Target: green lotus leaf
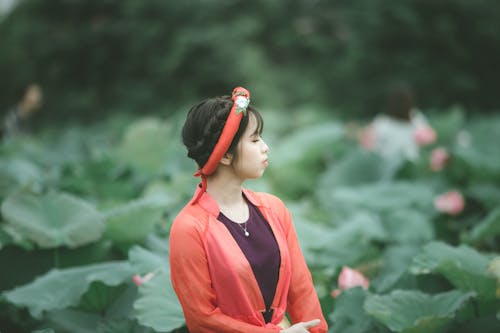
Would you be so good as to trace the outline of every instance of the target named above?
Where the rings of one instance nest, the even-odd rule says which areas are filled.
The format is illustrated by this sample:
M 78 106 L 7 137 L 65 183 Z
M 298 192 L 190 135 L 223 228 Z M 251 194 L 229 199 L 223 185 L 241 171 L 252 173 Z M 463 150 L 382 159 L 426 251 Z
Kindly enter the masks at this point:
M 97 328 L 103 317 L 99 314 L 90 312 L 73 309 L 63 309 L 59 310 L 49 311 L 45 317 L 52 327 L 56 328 L 58 332 L 93 333 L 95 333 Z
M 304 255 L 309 264 L 325 267 L 339 267 L 343 265 L 352 266 L 358 264 L 361 260 L 374 256 L 378 251 L 375 245 L 375 241 L 384 241 L 387 237 L 386 233 L 378 217 L 372 214 L 362 213 L 351 216 L 343 221 L 343 223 L 333 228 L 317 223 L 310 221 L 306 211 L 301 211 L 300 207 L 290 204 L 289 206 L 294 218 L 294 222 L 301 247 L 304 251 Z
M 133 123 L 127 128 L 122 141 L 116 151 L 117 160 L 128 165 L 141 174 L 152 175 L 162 172 L 165 166 L 169 156 L 167 152 L 166 147 L 169 139 L 172 135 L 170 126 L 162 120 L 153 117 L 140 119 Z
M 382 264 L 380 270 L 376 276 L 376 277 L 371 280 L 371 286 L 378 292 L 387 292 L 400 286 L 411 287 L 416 277 L 408 273 L 408 269 L 413 257 L 419 252 L 420 247 L 411 243 L 409 244 L 401 244 L 390 246 L 385 250 L 381 259 Z
M 500 208 L 496 208 L 496 209 L 492 211 L 469 232 L 471 233 L 463 235 L 463 240 L 469 242 L 476 242 L 488 238 L 493 238 L 497 235 L 500 235 Z
M 165 271 L 159 270 L 153 278 L 139 287 L 139 296 L 134 305 L 137 320 L 141 325 L 153 328 L 154 330 L 162 332 L 169 332 L 179 327 L 184 325 L 185 322 L 181 306 L 171 284 L 169 276 Z
M 141 275 L 150 272 L 161 270 L 168 274 L 169 268 L 168 260 L 168 256 L 166 253 L 163 255 L 150 251 L 139 246 L 133 246 L 129 251 L 129 261 L 135 272 L 136 273 Z
M 334 311 L 329 317 L 332 322 L 331 332 L 354 333 L 370 333 L 374 331 L 373 320 L 363 309 L 363 305 L 367 296 L 367 292 L 361 287 L 354 287 L 356 288 L 351 288 L 344 291 L 336 298 Z
M 21 185 L 28 185 L 32 183 L 39 182 L 43 179 L 42 172 L 41 168 L 37 165 L 30 161 L 24 159 L 16 158 L 9 159 L 0 159 L 0 172 L 3 176 L 0 182 L 0 189 L 8 185 L 12 186 L 13 183 Z
M 105 213 L 106 219 L 106 227 L 105 236 L 117 243 L 129 243 L 139 242 L 145 239 L 149 233 L 151 233 L 155 225 L 159 223 L 165 211 L 165 204 L 161 197 L 148 197 L 132 201 L 126 204 L 113 208 Z
M 410 270 L 413 274 L 427 274 L 432 272 L 441 274 L 449 280 L 453 285 L 459 289 L 467 291 L 472 290 L 476 292 L 479 298 L 490 299 L 494 299 L 496 290 L 496 281 L 493 275 L 488 270 L 488 266 L 492 258 L 491 256 L 483 254 L 468 246 L 464 245 L 454 247 L 441 242 L 432 242 L 424 246 L 421 253 L 414 257 Z
M 419 291 L 396 290 L 387 295 L 372 295 L 368 297 L 364 304 L 364 308 L 366 312 L 382 323 L 388 326 L 391 331 L 409 333 L 429 333 L 438 332 L 445 326 L 455 317 L 456 313 L 470 298 L 474 297 L 475 293 L 455 290 L 434 295 L 425 294 Z
M 432 200 L 434 196 L 432 191 L 429 186 L 423 183 L 414 183 L 398 181 L 394 182 L 375 183 L 356 186 L 341 186 L 331 189 L 319 198 L 324 207 L 331 209 L 333 213 L 344 216 L 358 213 L 361 210 L 378 213 L 389 213 L 394 212 L 395 208 L 400 209 L 416 209 L 423 213 L 430 214 L 434 211 Z
M 377 182 L 391 179 L 395 171 L 393 167 L 395 163 L 389 163 L 376 153 L 359 150 L 355 150 L 348 154 L 337 162 L 330 165 L 321 178 L 319 192 L 328 191 L 337 186 L 351 186 L 360 185 L 368 183 Z
M 457 162 L 465 168 L 468 173 L 468 179 L 489 181 L 493 178 L 499 179 L 500 173 L 500 146 L 492 143 L 500 141 L 500 133 L 498 129 L 500 126 L 500 116 L 487 117 L 489 118 L 479 119 L 470 123 L 464 132 L 457 138 L 458 144 L 453 151 L 453 155 Z
M 71 308 L 49 311 L 45 317 L 51 326 L 62 332 L 87 333 L 121 333 L 125 332 L 144 333 L 152 333 L 151 329 L 139 325 L 132 315 L 133 307 L 133 303 L 137 296 L 137 289 L 135 285 L 130 284 L 126 286 L 121 284 L 120 287 L 125 287 L 125 291 L 120 295 L 108 306 L 100 311 L 94 311 L 82 310 L 81 305 L 75 309 Z M 89 293 L 88 291 L 83 297 Z
M 77 197 L 63 193 L 50 193 L 42 195 L 37 195 L 25 193 L 10 195 L 3 203 L 1 209 L 4 218 L 10 226 L 25 238 L 32 241 L 43 248 L 52 248 L 60 246 L 77 247 L 98 240 L 101 236 L 105 228 L 103 215 L 91 204 Z
M 82 296 L 89 288 L 93 282 L 99 281 L 108 286 L 116 286 L 126 281 L 130 280 L 133 274 L 130 266 L 128 262 L 115 261 L 73 268 L 61 269 L 53 269 L 44 275 L 35 279 L 34 281 L 28 284 L 3 293 L 3 294 L 8 301 L 19 307 L 27 307 L 34 318 L 40 318 L 43 311 L 50 311 L 76 305 L 79 303 Z
M 386 214 L 381 218 L 388 235 L 390 239 L 398 243 L 405 244 L 413 243 L 414 244 L 419 244 L 427 242 L 434 238 L 434 230 L 428 215 L 426 215 L 418 210 L 414 209 L 402 208 L 404 209 L 395 209 L 391 212 Z
M 316 182 L 326 156 L 331 150 L 331 146 L 344 136 L 344 131 L 340 124 L 333 122 L 327 122 L 314 125 L 299 129 L 287 135 L 273 145 L 270 165 L 268 169 L 270 183 L 274 187 L 274 191 L 287 197 L 296 198 L 308 191 L 311 185 Z
M 135 245 L 129 252 L 129 260 L 136 274 L 143 275 L 149 272 L 154 272 L 154 277 L 150 280 L 143 283 L 139 288 L 139 295 L 134 305 L 136 317 L 141 325 L 154 328 L 157 331 L 165 332 L 170 331 L 185 324 L 182 309 L 170 281 L 169 272 L 169 262 L 167 253 L 156 253 Z

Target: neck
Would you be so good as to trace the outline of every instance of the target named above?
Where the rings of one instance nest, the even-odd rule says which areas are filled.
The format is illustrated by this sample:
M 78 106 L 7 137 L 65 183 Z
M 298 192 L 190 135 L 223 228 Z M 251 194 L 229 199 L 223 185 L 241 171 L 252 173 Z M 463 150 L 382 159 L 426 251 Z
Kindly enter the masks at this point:
M 234 177 L 228 177 L 223 175 L 216 172 L 217 173 L 207 178 L 207 192 L 211 197 L 215 199 L 219 206 L 224 207 L 228 207 L 240 204 L 244 202 L 242 194 L 242 181 Z

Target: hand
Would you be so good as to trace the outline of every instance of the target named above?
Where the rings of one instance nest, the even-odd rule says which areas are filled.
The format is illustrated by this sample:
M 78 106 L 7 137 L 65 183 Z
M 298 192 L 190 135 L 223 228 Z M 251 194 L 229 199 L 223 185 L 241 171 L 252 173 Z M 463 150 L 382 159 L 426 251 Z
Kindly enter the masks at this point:
M 310 321 L 297 323 L 286 329 L 281 330 L 280 333 L 309 333 L 308 329 L 318 325 L 320 324 L 320 320 L 319 319 L 315 319 Z

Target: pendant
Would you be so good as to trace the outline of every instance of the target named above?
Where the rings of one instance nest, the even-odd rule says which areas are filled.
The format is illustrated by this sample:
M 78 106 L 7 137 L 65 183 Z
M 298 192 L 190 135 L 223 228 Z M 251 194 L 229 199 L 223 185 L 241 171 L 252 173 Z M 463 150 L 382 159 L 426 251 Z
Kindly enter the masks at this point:
M 250 237 L 248 236 L 250 235 L 248 231 L 245 230 L 245 233 L 244 233 L 246 237 Z

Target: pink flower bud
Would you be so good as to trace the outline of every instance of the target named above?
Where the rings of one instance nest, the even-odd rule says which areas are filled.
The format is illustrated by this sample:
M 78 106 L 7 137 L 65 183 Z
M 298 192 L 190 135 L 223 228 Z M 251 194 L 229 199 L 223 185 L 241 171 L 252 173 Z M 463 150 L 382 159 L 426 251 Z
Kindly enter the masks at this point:
M 363 274 L 356 270 L 348 267 L 344 266 L 338 278 L 338 283 L 339 289 L 332 291 L 331 295 L 335 298 L 344 290 L 355 287 L 360 286 L 364 288 L 364 289 L 368 289 L 369 285 L 369 281 Z
M 449 156 L 445 148 L 441 147 L 434 149 L 431 154 L 430 166 L 431 170 L 435 171 L 439 171 L 443 169 L 447 162 L 449 158 Z
M 445 213 L 452 215 L 457 215 L 463 211 L 465 205 L 463 196 L 460 192 L 456 190 L 452 190 L 441 195 L 435 198 L 434 203 L 435 208 L 439 211 Z
M 359 133 L 358 139 L 359 145 L 366 150 L 374 150 L 376 146 L 376 134 L 373 128 L 374 127 L 369 126 L 365 128 Z
M 155 274 L 156 273 L 150 272 L 143 277 L 137 274 L 133 276 L 133 280 L 134 282 L 137 286 L 141 286 L 142 284 L 147 282 L 153 278 Z
M 427 125 L 423 124 L 421 125 L 420 125 L 415 129 L 414 136 L 416 143 L 420 146 L 431 144 L 435 142 L 437 137 L 435 130 L 431 127 Z

